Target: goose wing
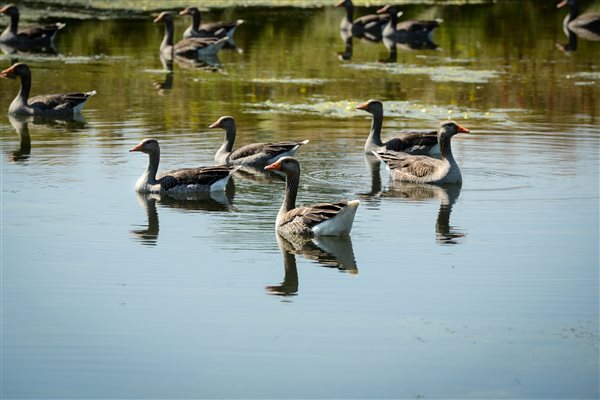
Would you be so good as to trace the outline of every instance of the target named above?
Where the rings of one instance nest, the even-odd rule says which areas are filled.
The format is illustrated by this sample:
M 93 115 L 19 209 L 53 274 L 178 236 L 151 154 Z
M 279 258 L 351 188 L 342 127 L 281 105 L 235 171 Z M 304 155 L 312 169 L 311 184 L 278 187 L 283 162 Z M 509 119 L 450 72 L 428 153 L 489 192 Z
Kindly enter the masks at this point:
M 42 109 L 60 109 L 66 107 L 74 108 L 88 100 L 88 98 L 96 94 L 95 90 L 90 92 L 76 92 L 61 94 L 40 95 L 30 98 L 28 102 L 31 107 L 38 107 Z
M 290 224 L 301 224 L 304 226 L 312 227 L 320 223 L 330 219 L 338 215 L 341 210 L 349 204 L 344 200 L 334 203 L 320 203 L 308 206 L 301 207 L 291 210 L 285 214 L 281 225 Z
M 369 14 L 355 19 L 352 24 L 356 25 L 361 26 L 368 30 L 373 28 L 377 26 L 381 28 L 388 22 L 390 18 L 389 14 Z
M 250 144 L 242 147 L 232 152 L 230 159 L 234 160 L 242 158 L 249 157 L 259 154 L 264 154 L 272 157 L 282 153 L 287 152 L 302 143 L 296 142 L 280 142 L 276 143 L 260 143 Z
M 440 160 L 426 156 L 416 155 L 410 155 L 405 153 L 392 151 L 388 151 L 384 152 L 375 152 L 376 156 L 386 163 L 391 170 L 398 170 L 405 174 L 420 178 L 433 174 L 439 167 Z
M 162 187 L 167 190 L 180 185 L 205 185 L 209 186 L 220 180 L 224 179 L 232 173 L 233 167 L 225 166 L 212 166 L 210 167 L 188 168 L 183 168 L 170 171 L 164 173 L 159 176 L 158 179 Z
M 174 52 L 176 55 L 193 58 L 197 56 L 197 51 L 204 48 L 215 44 L 219 39 L 215 37 L 194 37 L 180 40 L 174 46 Z
M 215 22 L 205 23 L 200 26 L 200 30 L 202 30 L 215 35 L 216 36 L 221 37 L 226 35 L 228 31 L 238 26 L 238 22 L 217 21 Z
M 38 40 L 49 39 L 59 30 L 63 28 L 66 25 L 62 23 L 56 23 L 43 26 L 27 27 L 29 28 L 20 29 L 18 33 L 19 36 L 24 36 L 32 40 Z
M 418 20 L 411 20 L 409 21 L 403 21 L 398 23 L 396 27 L 397 31 L 405 30 L 411 33 L 417 33 L 428 32 L 434 29 L 439 26 L 438 21 L 432 20 L 428 21 Z
M 399 152 L 407 150 L 413 151 L 434 146 L 438 143 L 436 131 L 426 132 L 428 133 L 414 132 L 408 133 L 396 138 L 391 139 L 384 144 L 387 150 L 390 150 Z

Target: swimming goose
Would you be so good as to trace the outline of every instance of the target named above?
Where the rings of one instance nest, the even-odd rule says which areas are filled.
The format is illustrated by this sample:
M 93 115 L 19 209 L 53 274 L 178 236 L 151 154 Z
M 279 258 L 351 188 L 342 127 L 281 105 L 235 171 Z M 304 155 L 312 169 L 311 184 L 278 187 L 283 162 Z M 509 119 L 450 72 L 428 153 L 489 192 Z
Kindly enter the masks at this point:
M 354 8 L 352 0 L 341 0 L 335 7 L 344 7 L 346 10 L 346 15 L 342 20 L 340 24 L 340 31 L 346 35 L 342 38 L 345 40 L 347 35 L 367 39 L 371 41 L 380 41 L 382 36 L 382 31 L 389 20 L 389 15 L 373 14 L 365 15 L 353 20 Z
M 51 43 L 57 32 L 66 25 L 62 23 L 49 24 L 44 26 L 37 26 L 24 29 L 18 30 L 19 16 L 19 11 L 17 7 L 13 5 L 7 5 L 0 9 L 0 14 L 7 14 L 11 19 L 9 24 L 0 36 L 0 42 L 19 47 L 51 46 Z
M 263 167 L 274 162 L 281 157 L 294 155 L 301 145 L 307 144 L 310 140 L 306 140 L 299 142 L 255 143 L 247 145 L 233 151 L 233 147 L 236 136 L 236 124 L 234 118 L 230 116 L 222 116 L 215 122 L 209 126 L 210 129 L 221 128 L 225 130 L 225 140 L 215 155 L 215 162 L 220 165 L 221 164 L 246 165 L 256 167 Z
M 600 40 L 600 13 L 596 12 L 588 12 L 583 14 L 579 14 L 579 5 L 577 0 L 563 0 L 557 5 L 557 9 L 569 5 L 569 14 L 564 18 L 563 27 L 566 35 L 569 36 L 568 30 L 575 33 L 579 36 L 585 39 L 595 41 Z
M 431 40 L 431 36 L 434 29 L 439 26 L 439 21 L 435 20 L 410 20 L 398 22 L 398 12 L 395 7 L 387 5 L 376 11 L 379 14 L 388 14 L 390 18 L 388 22 L 383 29 L 382 33 L 382 37 L 390 38 L 398 42 L 420 41 L 427 40 Z
M 276 219 L 276 231 L 282 235 L 327 236 L 342 236 L 350 233 L 357 208 L 360 202 L 356 200 L 348 201 L 344 200 L 334 203 L 322 203 L 296 208 L 296 199 L 299 185 L 300 169 L 299 161 L 292 157 L 283 157 L 276 162 L 265 167 L 264 169 L 280 171 L 286 175 L 286 188 L 283 202 Z
M 168 12 L 162 12 L 154 19 L 154 23 L 163 22 L 165 27 L 163 38 L 160 47 L 161 55 L 167 60 L 171 60 L 178 56 L 190 58 L 195 58 L 210 55 L 215 55 L 223 46 L 228 37 L 220 38 L 212 37 L 183 39 L 174 44 L 174 28 L 172 15 Z
M 136 182 L 135 189 L 137 193 L 190 193 L 199 192 L 224 191 L 230 177 L 236 168 L 225 166 L 219 166 L 192 168 L 183 168 L 169 171 L 157 175 L 160 158 L 160 149 L 158 141 L 153 139 L 145 139 L 128 151 L 133 152 L 139 151 L 149 155 L 149 163 L 147 169 Z
M 88 99 L 92 96 L 96 94 L 96 91 L 58 94 L 41 95 L 29 98 L 31 83 L 31 72 L 28 66 L 23 63 L 18 63 L 0 72 L 0 77 L 13 79 L 20 77 L 20 91 L 10 105 L 8 110 L 10 114 L 30 116 L 42 116 L 52 118 L 63 118 L 61 119 L 73 118 L 75 114 L 79 113 Z
M 411 154 L 439 154 L 439 149 L 437 135 L 435 131 L 419 133 L 420 132 L 407 133 L 395 138 L 393 138 L 384 143 L 381 139 L 381 131 L 384 113 L 382 103 L 377 100 L 370 100 L 360 104 L 355 108 L 366 111 L 372 115 L 372 122 L 371 129 L 364 148 L 366 154 L 371 154 L 372 151 L 383 151 L 387 150 L 400 151 Z
M 458 133 L 463 132 L 467 133 L 470 131 L 453 121 L 445 121 L 440 123 L 438 131 L 438 138 L 441 154 L 441 159 L 432 158 L 427 156 L 411 155 L 402 152 L 388 151 L 372 151 L 376 156 L 386 164 L 394 180 L 408 182 L 438 184 L 457 184 L 462 182 L 460 170 L 451 152 L 451 138 Z
M 181 15 L 192 15 L 192 24 L 183 32 L 183 39 L 197 37 L 216 37 L 220 38 L 224 37 L 228 37 L 230 43 L 233 39 L 233 35 L 237 27 L 246 21 L 240 19 L 234 22 L 219 21 L 201 24 L 201 14 L 198 8 L 194 7 L 188 7 L 178 13 Z

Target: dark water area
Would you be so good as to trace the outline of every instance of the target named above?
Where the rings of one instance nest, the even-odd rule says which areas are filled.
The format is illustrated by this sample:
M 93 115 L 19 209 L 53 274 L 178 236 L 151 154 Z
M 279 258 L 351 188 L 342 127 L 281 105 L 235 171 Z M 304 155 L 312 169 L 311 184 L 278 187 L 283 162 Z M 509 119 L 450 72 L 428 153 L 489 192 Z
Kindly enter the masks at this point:
M 224 48 L 210 64 L 176 60 L 170 69 L 161 62 L 158 49 L 163 32 L 150 15 L 93 19 L 71 18 L 57 12 L 44 20 L 67 23 L 54 40 L 57 54 L 21 53 L 0 55 L 2 70 L 19 60 L 32 69 L 32 94 L 97 90 L 75 122 L 9 118 L 6 110 L 18 91 L 18 81 L 0 79 L 2 343 L 1 398 L 597 398 L 599 394 L 599 274 L 600 42 L 565 36 L 562 24 L 566 11 L 549 2 L 531 0 L 464 5 L 404 5 L 402 19 L 444 19 L 433 35 L 434 49 L 413 49 L 402 43 L 392 52 L 384 44 L 342 40 L 338 26 L 345 12 L 336 8 L 228 8 L 204 13 L 206 20 L 246 20 L 234 33 L 238 50 Z M 310 139 L 296 155 L 302 166 L 299 205 L 347 198 L 361 201 L 350 237 L 288 242 L 275 234 L 274 225 L 285 187 L 279 177 L 249 170 L 236 173 L 224 193 L 203 194 L 192 199 L 136 195 L 133 185 L 147 166 L 147 156 L 127 151 L 145 137 L 161 141 L 161 170 L 210 164 L 225 135 L 207 127 L 222 115 L 233 115 L 239 127 L 235 147 L 256 142 Z M 370 126 L 369 114 L 354 108 L 370 98 L 384 102 L 383 139 L 408 130 L 433 130 L 440 120 L 452 118 L 472 131 L 453 138 L 453 151 L 463 175 L 462 188 L 393 183 L 386 168 L 362 153 Z M 175 28 L 177 39 L 190 21 L 177 16 Z M 373 12 L 376 7 L 358 7 L 356 16 Z M 600 10 L 598 1 L 583 3 L 588 10 Z M 22 15 L 37 11 L 23 6 Z

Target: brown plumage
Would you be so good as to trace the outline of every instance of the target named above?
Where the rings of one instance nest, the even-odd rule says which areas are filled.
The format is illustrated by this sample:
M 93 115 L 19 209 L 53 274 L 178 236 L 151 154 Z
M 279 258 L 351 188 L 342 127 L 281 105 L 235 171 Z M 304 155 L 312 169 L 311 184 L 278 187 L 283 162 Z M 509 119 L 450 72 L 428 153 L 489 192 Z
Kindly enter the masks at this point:
M 184 31 L 183 36 L 184 39 L 198 37 L 216 37 L 220 38 L 227 37 L 231 43 L 236 28 L 244 22 L 243 20 L 231 21 L 220 21 L 205 23 L 201 24 L 201 14 L 198 8 L 194 7 L 188 7 L 178 13 L 181 15 L 192 15 L 192 24 Z
M 0 9 L 0 14 L 8 15 L 11 19 L 9 24 L 0 36 L 0 43 L 7 44 L 12 46 L 21 47 L 50 46 L 53 39 L 57 32 L 66 25 L 63 23 L 59 23 L 30 27 L 18 30 L 19 16 L 18 8 L 13 5 L 6 5 Z

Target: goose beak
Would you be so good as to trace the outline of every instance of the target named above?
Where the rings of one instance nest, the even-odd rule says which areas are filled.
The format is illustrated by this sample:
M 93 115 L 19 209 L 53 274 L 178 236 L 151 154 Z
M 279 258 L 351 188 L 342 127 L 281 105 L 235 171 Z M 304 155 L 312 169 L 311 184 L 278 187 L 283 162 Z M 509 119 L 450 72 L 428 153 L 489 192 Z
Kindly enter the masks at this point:
M 281 168 L 281 162 L 279 161 L 277 161 L 273 163 L 264 167 L 265 170 L 280 170 Z
M 365 103 L 362 103 L 357 106 L 356 105 L 356 109 L 361 110 L 366 110 L 368 106 L 368 102 L 363 102 Z
M 389 7 L 389 6 L 385 5 L 387 6 L 385 6 L 381 8 L 376 11 L 378 13 L 376 14 L 381 14 L 386 13 Z
M 187 8 L 185 9 L 180 11 L 179 14 L 180 15 L 188 15 L 189 13 L 188 9 Z
M 162 13 L 156 17 L 153 21 L 155 23 L 161 22 L 162 20 L 163 15 Z
M 557 5 L 556 7 L 559 8 L 564 7 L 568 2 L 568 0 L 564 0 L 562 1 L 558 4 Z
M 211 129 L 218 128 L 219 126 L 219 121 L 217 121 L 215 122 L 208 126 L 210 127 L 207 128 Z
M 338 2 L 335 7 L 342 7 L 344 5 L 345 1 L 346 0 L 342 0 Z
M 143 151 L 142 150 L 142 143 L 139 144 L 130 149 L 129 152 Z
M 457 124 L 457 132 L 462 133 L 460 132 L 465 133 L 470 133 L 470 131 L 466 128 L 462 126 Z
M 0 78 L 4 78 L 15 79 L 16 77 L 16 75 L 14 73 L 13 67 L 12 66 L 0 72 Z

